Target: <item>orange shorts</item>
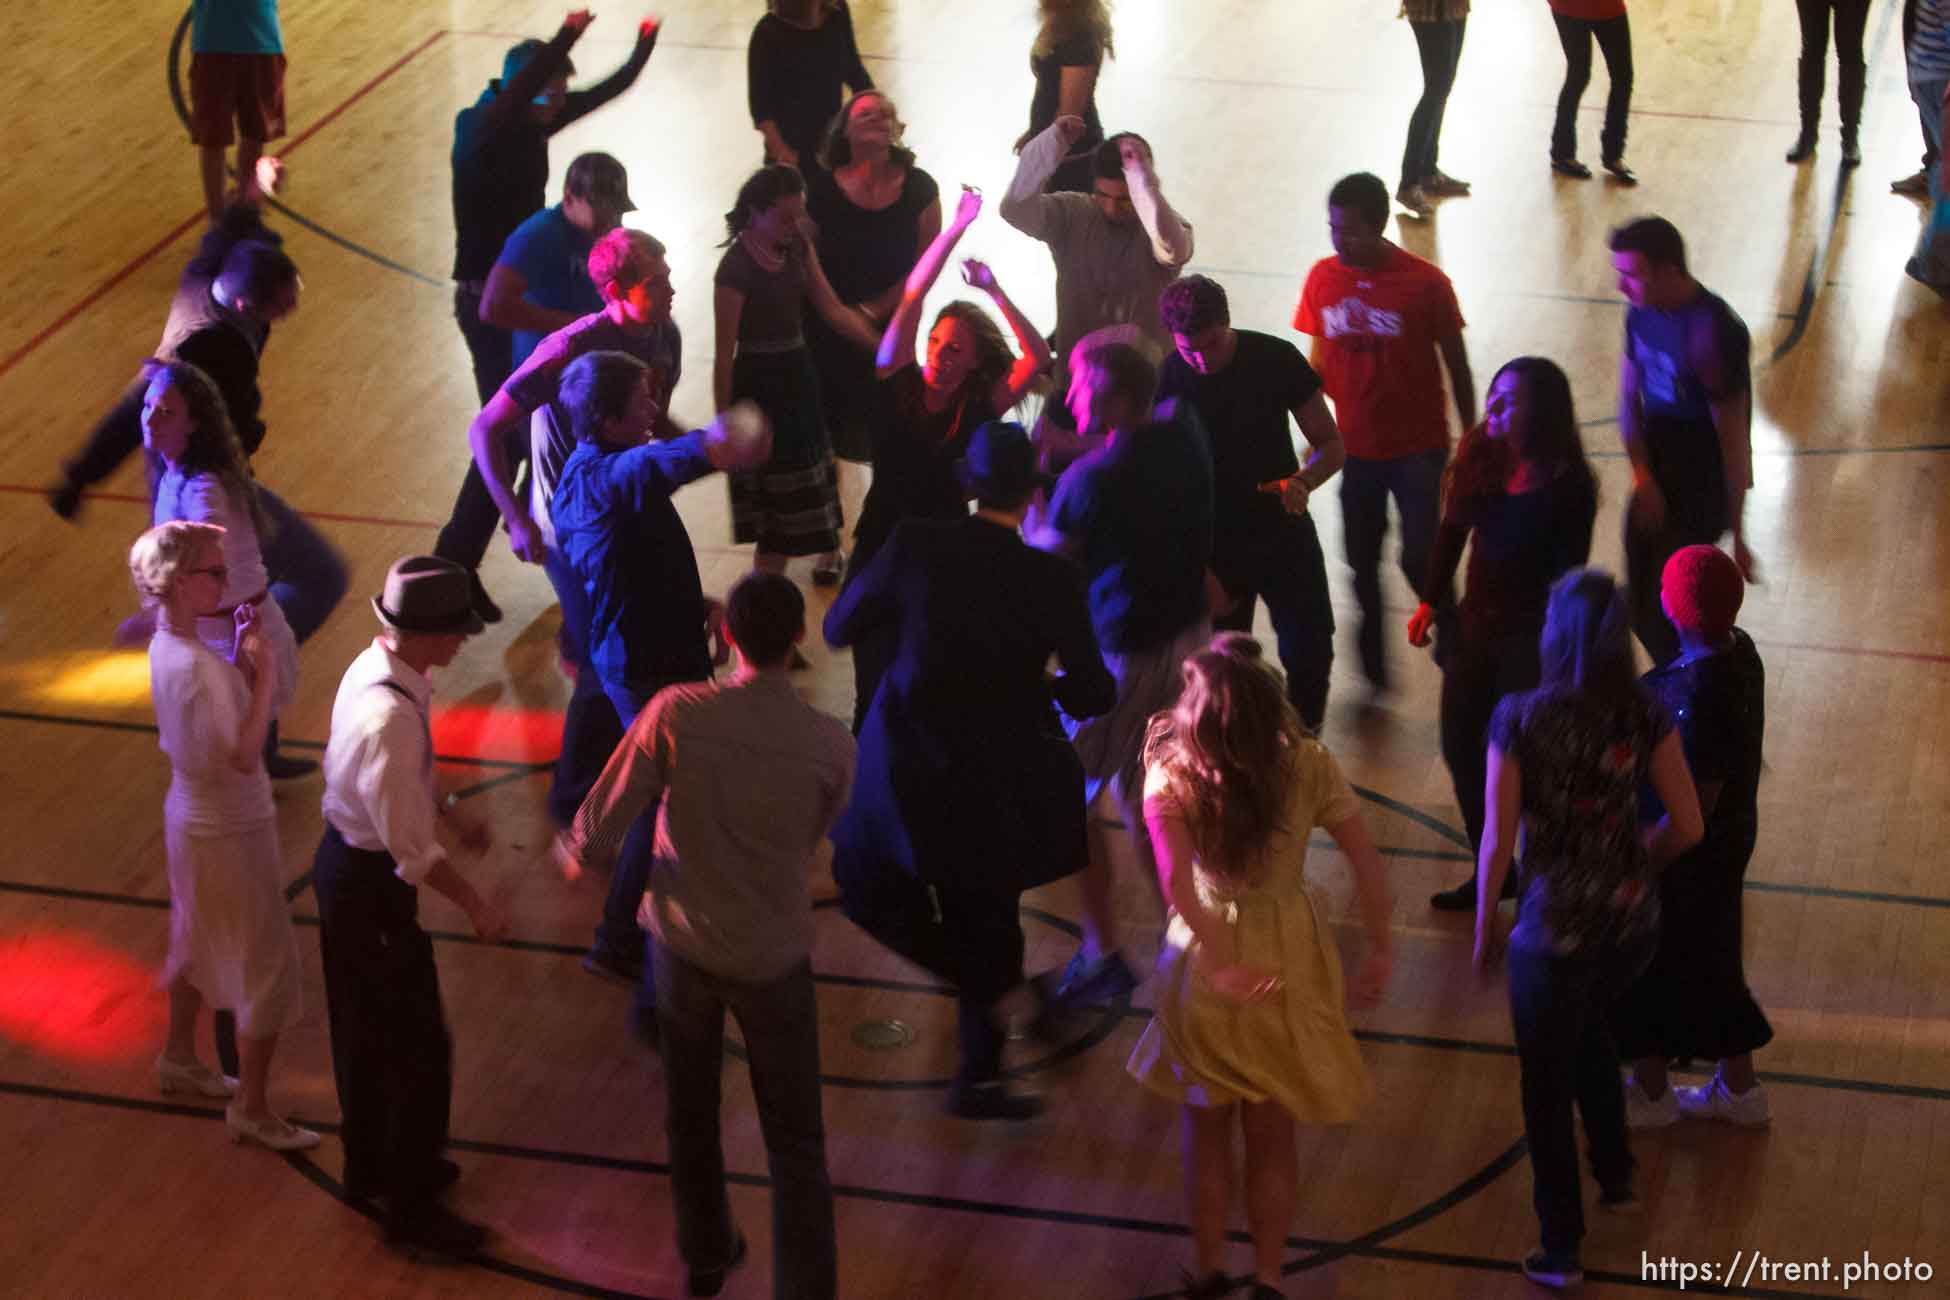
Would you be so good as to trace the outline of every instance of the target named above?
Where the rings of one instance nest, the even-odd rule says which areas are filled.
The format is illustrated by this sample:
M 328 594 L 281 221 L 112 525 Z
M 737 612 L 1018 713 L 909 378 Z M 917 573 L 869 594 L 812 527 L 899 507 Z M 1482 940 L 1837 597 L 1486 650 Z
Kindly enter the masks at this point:
M 267 141 L 285 134 L 284 78 L 287 58 L 281 54 L 195 53 L 190 64 L 191 136 L 193 143 L 211 148 L 231 145 L 234 132 L 248 140 Z

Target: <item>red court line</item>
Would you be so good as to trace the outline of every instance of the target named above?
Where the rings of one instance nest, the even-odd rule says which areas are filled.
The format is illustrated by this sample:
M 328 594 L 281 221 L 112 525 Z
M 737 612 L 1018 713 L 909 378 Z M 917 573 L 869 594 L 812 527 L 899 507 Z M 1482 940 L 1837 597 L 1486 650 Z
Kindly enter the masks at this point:
M 205 215 L 200 209 L 181 221 L 158 241 L 142 252 L 58 316 L 0 362 L 0 377 L 4 377 L 21 361 L 118 286 L 203 219 Z M 446 29 L 437 31 L 359 88 L 350 96 L 287 144 L 281 152 L 288 154 L 300 147 L 323 127 L 335 120 L 356 103 L 447 34 Z

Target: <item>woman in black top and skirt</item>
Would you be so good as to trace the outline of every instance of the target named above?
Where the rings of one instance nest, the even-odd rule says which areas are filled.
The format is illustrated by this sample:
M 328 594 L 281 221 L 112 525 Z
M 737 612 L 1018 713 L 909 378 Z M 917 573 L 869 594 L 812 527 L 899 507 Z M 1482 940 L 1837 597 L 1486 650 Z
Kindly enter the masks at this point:
M 1626 1091 L 1628 1125 L 1641 1129 L 1667 1126 L 1683 1116 L 1718 1119 L 1748 1127 L 1764 1126 L 1771 1119 L 1767 1098 L 1755 1075 L 1752 1053 L 1772 1040 L 1773 1031 L 1746 984 L 1742 955 L 1744 878 L 1757 838 L 1757 794 L 1762 765 L 1765 701 L 1765 671 L 1752 640 L 1734 624 L 1746 586 L 1733 559 L 1712 545 L 1693 545 L 1675 552 L 1662 571 L 1662 605 L 1680 637 L 1681 653 L 1673 663 L 1649 672 L 1642 681 L 1675 720 L 1705 819 L 1705 838 L 1660 877 L 1662 929 L 1653 962 L 1616 1006 L 1612 1021 L 1620 1055 L 1636 1064 Z M 1676 1058 L 1719 1061 L 1720 1067 L 1708 1085 L 1668 1088 L 1667 1061 Z M 1654 818 L 1664 811 L 1648 792 L 1644 811 Z
M 1445 637 L 1440 715 L 1441 743 L 1473 853 L 1481 843 L 1484 820 L 1485 742 L 1491 715 L 1504 696 L 1534 687 L 1539 679 L 1538 642 L 1553 581 L 1588 558 L 1596 510 L 1596 485 L 1580 440 L 1568 379 L 1549 359 L 1521 356 L 1499 369 L 1488 390 L 1485 422 L 1464 435 L 1445 477 L 1442 513 L 1423 602 L 1409 623 L 1409 640 L 1426 647 L 1436 613 L 1448 596 L 1466 543 L 1470 551 L 1466 590 L 1459 607 L 1457 636 Z M 1469 910 L 1476 906 L 1475 876 L 1430 898 L 1438 910 Z
M 843 302 L 857 304 L 872 322 L 887 322 L 900 300 L 904 278 L 943 227 L 937 183 L 900 142 L 903 129 L 895 103 L 877 90 L 856 93 L 832 120 L 820 145 L 819 166 L 807 176 L 807 211 L 816 229 L 815 246 L 835 292 Z M 861 462 L 872 457 L 866 421 L 874 379 L 873 355 L 830 328 L 817 310 L 804 313 L 805 333 L 819 377 L 824 420 L 839 462 Z M 840 578 L 837 554 L 815 566 L 814 579 L 829 586 Z M 848 496 L 845 470 L 840 469 L 842 499 Z
M 958 520 L 967 514 L 967 492 L 956 470 L 974 429 L 1017 405 L 1052 357 L 1046 340 L 1013 304 L 986 265 L 971 258 L 963 264 L 964 280 L 986 293 L 1015 336 L 1021 355 L 1014 354 L 989 315 L 974 303 L 958 299 L 940 308 L 927 338 L 925 352 L 916 355 L 922 305 L 966 229 L 980 213 L 981 194 L 964 189 L 952 223 L 938 234 L 912 269 L 879 346 L 867 409 L 874 477 L 854 533 L 853 572 L 863 570 L 903 519 Z M 854 645 L 856 692 L 854 727 L 858 733 L 894 645 L 890 635 L 861 637 Z
M 864 350 L 875 347 L 876 335 L 859 309 L 841 303 L 826 280 L 809 234 L 802 177 L 790 166 L 766 166 L 748 178 L 726 220 L 730 238 L 714 276 L 715 355 L 713 373 L 714 398 L 723 410 L 736 400 L 752 400 L 762 409 L 774 430 L 771 455 L 764 467 L 729 475 L 735 544 L 755 543 L 754 568 L 782 574 L 789 556 L 826 555 L 837 550 L 840 518 L 832 454 L 820 413 L 818 383 L 802 329 L 803 308 L 809 304 L 839 333 Z
M 1115 57 L 1109 6 L 1102 0 L 1040 0 L 1042 23 L 1030 57 L 1036 84 L 1028 129 L 1014 143 L 1016 152 L 1062 117 L 1077 117 L 1085 123 L 1084 133 L 1072 144 L 1069 154 L 1044 185 L 1044 192 L 1091 192 L 1093 185 L 1092 155 L 1105 136 L 1093 95 L 1104 59 Z

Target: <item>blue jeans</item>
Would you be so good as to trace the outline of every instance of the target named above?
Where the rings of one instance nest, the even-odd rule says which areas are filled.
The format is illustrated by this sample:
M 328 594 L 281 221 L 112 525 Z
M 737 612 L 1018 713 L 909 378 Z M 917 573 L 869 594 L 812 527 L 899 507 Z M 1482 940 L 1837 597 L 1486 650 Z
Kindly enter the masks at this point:
M 1610 1005 L 1630 984 L 1644 962 L 1642 953 L 1636 964 L 1612 949 L 1556 955 L 1550 947 L 1518 942 L 1514 937 L 1507 953 L 1510 1003 L 1521 1070 L 1522 1103 L 1533 1172 L 1533 1199 L 1545 1251 L 1577 1256 L 1584 1228 L 1573 1106 L 1582 1114 L 1594 1175 L 1602 1190 L 1629 1188 L 1634 1164 L 1627 1142 L 1624 1098 L 1608 1016 Z
M 349 589 L 349 574 L 343 558 L 314 527 L 271 490 L 258 483 L 259 500 L 272 526 L 272 536 L 263 547 L 263 558 L 271 579 L 270 588 L 298 642 L 303 643 L 320 628 Z
M 1392 496 L 1401 519 L 1400 569 L 1414 592 L 1423 592 L 1438 522 L 1441 480 L 1447 457 L 1446 448 L 1389 459 L 1347 458 L 1340 477 L 1345 551 L 1361 616 L 1357 635 L 1364 676 L 1379 689 L 1388 687 L 1388 675 L 1384 645 L 1390 629 L 1382 604 L 1379 570 L 1387 527 L 1387 501 Z
M 1409 24 L 1417 43 L 1424 83 L 1423 92 L 1411 116 L 1406 139 L 1400 185 L 1405 188 L 1420 183 L 1436 172 L 1442 123 L 1459 62 L 1467 18 L 1454 21 L 1413 22 Z
M 658 988 L 657 1013 L 666 1077 L 666 1120 L 678 1245 L 686 1265 L 693 1270 L 719 1268 L 731 1259 L 738 1236 L 727 1197 L 720 1124 L 725 1012 L 735 1016 L 746 1043 L 752 1089 L 772 1180 L 774 1295 L 779 1300 L 829 1300 L 836 1295 L 837 1259 L 833 1195 L 826 1164 L 815 991 L 809 962 L 768 983 L 746 983 L 714 975 L 653 943 L 646 968 Z

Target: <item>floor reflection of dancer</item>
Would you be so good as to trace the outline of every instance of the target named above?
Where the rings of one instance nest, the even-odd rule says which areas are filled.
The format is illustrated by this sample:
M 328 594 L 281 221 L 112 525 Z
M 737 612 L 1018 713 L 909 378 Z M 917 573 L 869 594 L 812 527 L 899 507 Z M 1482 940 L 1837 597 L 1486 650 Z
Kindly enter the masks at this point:
M 1174 708 L 1153 719 L 1145 745 L 1144 815 L 1170 912 L 1154 1018 L 1131 1056 L 1128 1069 L 1146 1088 L 1182 1105 L 1187 1179 L 1197 1274 L 1187 1278 L 1186 1296 L 1215 1297 L 1233 1294 L 1220 1260 L 1227 1241 L 1235 1127 L 1244 1132 L 1247 1210 L 1256 1256 L 1255 1300 L 1276 1300 L 1299 1181 L 1295 1124 L 1346 1124 L 1369 1096 L 1367 1072 L 1343 1017 L 1343 977 L 1336 947 L 1306 888 L 1304 861 L 1312 829 L 1324 827 L 1349 859 L 1366 937 L 1364 956 L 1346 1001 L 1372 1006 L 1386 987 L 1393 960 L 1387 875 L 1348 785 L 1329 751 L 1307 734 L 1258 643 L 1236 632 L 1191 655 L 1182 666 L 1183 689 Z
M 1021 892 L 1079 870 L 1086 858 L 1082 770 L 1052 711 L 1052 697 L 1073 717 L 1095 716 L 1110 708 L 1116 696 L 1092 632 L 1081 576 L 1070 562 L 1025 546 L 1017 531 L 1037 483 L 1034 451 L 1020 426 L 991 422 L 977 430 L 967 451 L 967 483 L 979 511 L 957 522 L 908 520 L 843 591 L 825 620 L 827 640 L 842 647 L 891 628 L 895 654 L 862 729 L 854 799 L 835 830 L 834 872 L 846 914 L 881 943 L 957 985 L 960 1054 L 947 1108 L 969 1119 L 1023 1119 L 1039 1112 L 1040 1099 L 1011 1091 L 1002 1077 L 1002 1003 L 1023 981 L 1024 940 L 1018 913 Z M 1052 653 L 1064 671 L 1046 683 Z
M 1485 745 L 1491 715 L 1504 696 L 1535 688 L 1541 673 L 1538 646 L 1551 586 L 1564 572 L 1588 560 L 1597 506 L 1596 481 L 1583 450 L 1568 380 L 1560 368 L 1544 358 L 1520 357 L 1500 368 L 1489 386 L 1485 422 L 1465 434 L 1444 477 L 1441 516 L 1423 589 L 1426 597 L 1409 622 L 1410 645 L 1429 646 L 1438 610 L 1451 605 L 1454 577 L 1466 544 L 1469 551 L 1467 582 L 1455 619 L 1455 633 L 1436 655 L 1443 674 L 1440 710 L 1441 744 L 1472 852 L 1480 845 L 1484 821 Z M 1476 905 L 1474 872 L 1465 881 L 1430 898 L 1437 909 L 1469 911 Z M 1514 872 L 1504 892 L 1516 896 Z
M 172 779 L 164 807 L 171 914 L 169 954 L 161 981 L 170 993 L 169 1039 L 156 1065 L 162 1092 L 235 1099 L 225 1114 L 230 1136 L 284 1152 L 318 1146 L 319 1134 L 290 1124 L 270 1111 L 265 1088 L 279 1036 L 299 1019 L 301 976 L 297 949 L 283 895 L 276 813 L 262 757 L 279 670 L 278 657 L 256 627 L 254 606 L 224 610 L 226 567 L 221 527 L 173 520 L 142 534 L 129 554 L 136 589 L 157 620 L 149 658 L 161 747 L 171 760 Z M 242 1074 L 234 1080 L 201 1063 L 195 1055 L 195 1023 L 205 1003 L 236 1012 Z M 220 616 L 236 628 L 234 656 L 226 660 L 205 645 L 202 625 Z

